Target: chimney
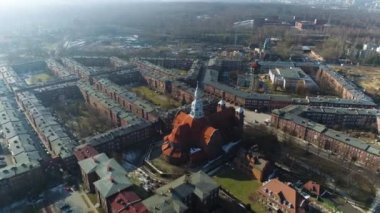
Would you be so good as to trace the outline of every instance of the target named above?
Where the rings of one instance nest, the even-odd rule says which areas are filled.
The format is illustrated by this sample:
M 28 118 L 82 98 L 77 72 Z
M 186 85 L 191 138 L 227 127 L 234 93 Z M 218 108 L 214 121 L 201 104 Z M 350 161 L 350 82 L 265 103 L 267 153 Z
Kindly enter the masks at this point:
M 92 158 L 95 164 L 96 162 L 96 164 L 100 162 L 94 157 L 92 157 Z
M 109 178 L 109 181 L 112 183 L 116 183 L 116 182 L 111 175 Z

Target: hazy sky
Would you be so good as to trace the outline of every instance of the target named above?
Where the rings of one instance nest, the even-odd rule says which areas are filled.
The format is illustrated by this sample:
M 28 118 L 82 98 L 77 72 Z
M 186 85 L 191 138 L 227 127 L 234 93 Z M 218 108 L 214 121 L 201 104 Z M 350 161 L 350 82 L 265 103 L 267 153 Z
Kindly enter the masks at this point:
M 225 0 L 0 0 L 0 9 L 2 9 L 12 7 L 23 7 L 27 6 L 28 7 L 35 6 L 48 5 L 63 4 L 82 3 L 86 3 L 105 2 L 131 2 L 152 1 L 227 1 Z M 236 2 L 239 0 L 229 0 L 232 2 Z

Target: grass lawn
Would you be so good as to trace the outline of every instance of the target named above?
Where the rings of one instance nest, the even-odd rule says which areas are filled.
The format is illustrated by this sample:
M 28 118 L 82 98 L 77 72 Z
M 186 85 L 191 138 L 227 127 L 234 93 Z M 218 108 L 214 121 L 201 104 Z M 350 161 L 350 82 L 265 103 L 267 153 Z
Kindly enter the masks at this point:
M 167 96 L 159 94 L 145 86 L 137 86 L 139 87 L 134 87 L 130 89 L 138 95 L 138 96 L 143 97 L 143 98 L 148 100 L 154 104 L 161 107 L 162 108 L 167 110 L 170 109 L 176 108 L 182 105 L 177 101 Z
M 99 112 L 87 105 L 86 105 L 84 101 L 80 99 L 73 99 L 75 100 L 68 99 L 65 104 L 59 102 L 51 104 L 51 108 L 64 123 L 75 133 L 78 138 L 83 138 L 108 131 L 114 127 L 111 121 L 107 118 L 98 113 Z
M 181 76 L 185 76 L 188 72 L 187 70 L 178 69 L 174 69 L 174 71 L 175 71 L 177 75 Z
M 91 193 L 87 193 L 87 195 L 90 200 L 94 206 L 98 203 L 97 202 L 96 194 Z M 99 212 L 97 213 L 101 213 L 105 212 L 103 208 L 100 207 L 98 208 L 95 209 Z
M 170 174 L 175 177 L 178 176 L 180 176 L 184 174 L 185 170 L 180 167 L 175 166 L 170 164 L 160 157 L 158 157 L 156 158 L 151 160 L 151 163 L 158 169 L 167 174 Z
M 321 201 L 319 201 L 320 204 L 324 206 L 324 207 L 328 209 L 332 212 L 336 211 L 337 212 L 344 212 L 340 209 L 339 209 L 335 203 L 329 199 L 323 199 L 325 198 L 321 199 Z
M 88 198 L 89 198 L 93 205 L 95 205 L 97 202 L 96 194 L 91 193 L 87 193 Z
M 236 171 L 228 167 L 227 167 L 217 173 L 213 178 L 216 182 L 221 185 L 221 187 L 228 191 L 241 201 L 246 204 L 250 204 L 253 211 L 256 212 L 265 212 L 264 207 L 260 204 L 256 202 L 251 201 L 249 198 L 250 195 L 256 193 L 257 189 L 261 186 L 260 182 L 256 180 L 251 178 L 244 174 L 238 171 Z
M 40 83 L 42 83 L 55 79 L 55 77 L 49 73 L 47 72 L 40 72 L 42 73 L 34 74 L 32 75 L 25 79 L 25 80 L 28 85 L 32 85 Z
M 85 197 L 86 196 L 82 194 L 81 197 L 85 203 L 87 207 L 87 208 L 91 208 L 91 206 L 90 205 Z

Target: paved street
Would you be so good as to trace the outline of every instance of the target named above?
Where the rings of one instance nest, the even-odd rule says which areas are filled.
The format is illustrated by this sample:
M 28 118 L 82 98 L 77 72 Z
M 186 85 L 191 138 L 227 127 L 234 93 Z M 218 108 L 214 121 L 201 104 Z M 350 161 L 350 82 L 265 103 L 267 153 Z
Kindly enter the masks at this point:
M 49 209 L 54 212 L 62 212 L 59 207 L 67 204 L 69 207 L 66 211 L 72 210 L 69 212 L 76 213 L 82 213 L 82 212 L 86 213 L 91 212 L 96 213 L 98 212 L 86 195 L 84 192 L 78 191 L 70 192 L 72 191 L 68 191 L 62 186 L 64 185 L 60 185 L 56 187 L 55 187 L 47 192 L 45 196 L 47 205 L 44 209 Z
M 375 213 L 380 212 L 380 189 L 378 186 L 377 190 L 376 197 L 369 211 L 367 212 L 370 213 Z
M 270 112 L 269 114 L 263 113 L 258 113 L 250 110 L 244 109 L 244 113 L 245 117 L 244 119 L 246 123 L 250 124 L 261 123 L 265 123 L 265 121 L 270 121 L 271 116 Z M 236 108 L 238 108 L 238 106 L 229 103 L 225 104 L 228 106 L 232 106 Z

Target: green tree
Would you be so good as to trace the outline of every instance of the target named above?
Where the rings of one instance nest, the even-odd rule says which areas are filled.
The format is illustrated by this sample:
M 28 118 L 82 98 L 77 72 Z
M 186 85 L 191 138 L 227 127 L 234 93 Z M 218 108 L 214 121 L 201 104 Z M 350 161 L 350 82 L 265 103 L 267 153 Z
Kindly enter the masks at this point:
M 344 52 L 344 40 L 337 38 L 330 38 L 326 40 L 319 46 L 320 51 L 320 55 L 326 60 L 330 61 L 332 60 L 336 60 L 342 57 Z

